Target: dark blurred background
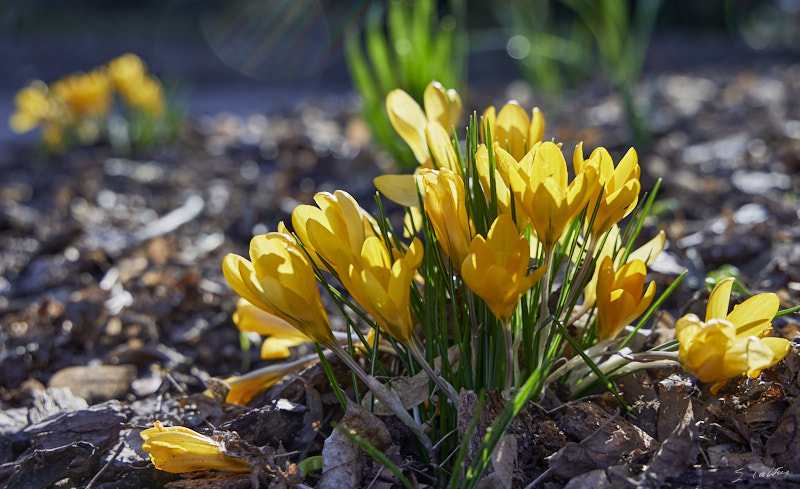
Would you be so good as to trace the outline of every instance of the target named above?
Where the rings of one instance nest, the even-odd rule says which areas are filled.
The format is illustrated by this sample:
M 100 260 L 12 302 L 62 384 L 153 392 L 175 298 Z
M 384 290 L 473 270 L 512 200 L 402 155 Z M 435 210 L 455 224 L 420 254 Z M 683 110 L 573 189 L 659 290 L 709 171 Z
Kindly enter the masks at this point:
M 70 72 L 89 70 L 127 51 L 139 55 L 161 79 L 175 81 L 191 115 L 227 111 L 235 113 L 274 112 L 285 110 L 306 97 L 349 92 L 351 87 L 342 51 L 342 40 L 348 25 L 359 24 L 367 9 L 368 1 L 300 0 L 233 1 L 187 0 L 132 0 L 109 2 L 105 0 L 70 0 L 55 2 L 44 0 L 2 0 L 0 10 L 0 142 L 6 142 L 12 136 L 6 122 L 13 109 L 13 94 L 33 78 L 50 81 Z M 796 56 L 800 40 L 800 0 L 726 1 L 667 0 L 662 3 L 644 72 L 687 69 L 717 64 L 746 64 L 759 56 Z M 505 48 L 510 34 L 504 24 L 504 2 L 468 1 L 467 5 L 470 46 L 469 84 L 495 80 L 507 83 L 519 77 L 517 67 Z M 552 13 L 556 19 L 563 14 L 556 5 Z

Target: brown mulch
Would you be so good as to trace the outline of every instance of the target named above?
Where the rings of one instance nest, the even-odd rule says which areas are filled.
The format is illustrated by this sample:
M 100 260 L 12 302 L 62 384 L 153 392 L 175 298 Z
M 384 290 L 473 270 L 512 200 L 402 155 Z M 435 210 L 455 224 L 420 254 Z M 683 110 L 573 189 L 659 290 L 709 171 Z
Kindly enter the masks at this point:
M 11 488 L 80 487 L 206 487 L 297 486 L 296 461 L 321 453 L 331 425 L 344 415 L 319 365 L 292 376 L 245 407 L 219 405 L 202 393 L 207 377 L 225 378 L 261 364 L 256 346 L 243 353 L 231 316 L 237 298 L 222 278 L 221 259 L 228 252 L 245 254 L 250 236 L 275 229 L 297 203 L 311 203 L 315 191 L 344 189 L 372 209 L 372 178 L 393 168 L 387 156 L 368 144 L 365 127 L 341 101 L 322 100 L 277 117 L 221 115 L 192 122 L 179 146 L 123 158 L 102 147 L 79 149 L 43 160 L 33 148 L 7 149 L 0 159 L 0 486 Z M 729 263 L 739 268 L 744 283 L 753 292 L 776 291 L 784 308 L 800 303 L 800 64 L 777 64 L 750 70 L 722 69 L 651 76 L 642 86 L 652 90 L 654 140 L 651 148 L 639 150 L 644 190 L 663 179 L 655 218 L 644 227 L 643 239 L 664 228 L 670 245 L 651 271 L 661 290 L 685 268 L 690 274 L 665 305 L 656 332 L 668 336 L 675 317 L 703 307 L 707 294 L 703 281 L 707 273 Z M 756 380 L 734 379 L 715 396 L 682 371 L 645 371 L 620 382 L 620 389 L 637 414 L 626 413 L 605 393 L 570 402 L 554 393 L 524 409 L 510 429 L 517 451 L 509 473 L 514 487 L 628 487 L 781 487 L 800 486 L 800 403 L 800 359 L 796 345 L 788 357 Z M 180 476 L 157 471 L 142 450 L 138 432 L 158 420 L 209 433 L 237 433 L 241 450 L 259 448 L 271 457 L 256 475 L 197 474 Z M 628 148 L 619 104 L 611 95 L 589 90 L 565 97 L 562 114 L 548 118 L 548 135 L 570 147 L 581 139 L 586 149 L 605 144 L 617 157 Z M 437 470 L 417 459 L 408 434 L 393 418 L 385 418 L 393 444 L 386 452 L 422 488 L 436 485 Z M 397 481 L 365 458 L 358 487 L 396 487 Z M 777 333 L 795 340 L 799 322 L 795 314 L 774 321 Z M 501 411 L 502 402 L 491 395 L 484 411 L 488 422 Z M 505 96 L 474 95 L 501 104 Z M 314 473 L 303 484 L 315 487 L 320 477 Z

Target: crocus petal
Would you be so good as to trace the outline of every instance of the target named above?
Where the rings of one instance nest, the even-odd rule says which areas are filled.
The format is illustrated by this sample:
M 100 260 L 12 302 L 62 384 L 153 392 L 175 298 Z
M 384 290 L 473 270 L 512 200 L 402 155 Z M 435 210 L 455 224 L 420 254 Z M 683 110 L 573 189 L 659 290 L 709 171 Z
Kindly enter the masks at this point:
M 434 160 L 439 168 L 447 168 L 455 172 L 461 172 L 460 165 L 457 159 L 450 137 L 445 129 L 437 122 L 431 122 L 426 125 L 425 131 L 427 142 Z
M 776 294 L 768 293 L 764 293 L 752 297 L 740 304 L 735 306 L 731 312 L 727 316 L 727 320 L 737 326 L 736 332 L 737 336 L 760 336 L 761 332 L 770 327 L 771 321 L 779 309 L 780 301 Z
M 532 141 L 528 141 L 529 133 L 530 119 L 523 109 L 516 102 L 508 102 L 501 110 L 497 117 L 495 138 L 501 149 L 507 149 L 511 155 L 518 159 L 522 157 L 532 145 Z
M 419 195 L 423 192 L 421 185 L 418 190 L 416 175 L 402 174 L 404 175 L 382 175 L 375 178 L 373 182 L 378 191 L 388 199 L 405 207 L 420 207 Z
M 537 107 L 532 109 L 532 114 L 528 140 L 529 147 L 535 142 L 540 141 L 543 139 L 545 131 L 545 120 L 543 114 L 540 109 Z
M 709 297 L 706 310 L 706 323 L 714 319 L 725 319 L 728 314 L 728 309 L 730 297 L 730 293 L 734 282 L 734 278 L 728 278 L 718 283 L 712 291 Z
M 639 248 L 633 251 L 629 256 L 629 261 L 635 259 L 643 261 L 646 265 L 650 265 L 664 249 L 666 242 L 665 232 L 662 230 L 652 239 Z
M 423 99 L 426 117 L 429 122 L 436 122 L 447 131 L 450 124 L 450 101 L 443 87 L 439 82 L 433 81 L 426 88 L 423 94 Z
M 413 98 L 405 92 L 399 89 L 394 89 L 386 96 L 386 107 L 390 122 L 400 136 L 411 148 L 419 163 L 425 162 L 428 158 L 428 151 L 425 139 L 424 129 L 428 121 L 424 112 Z

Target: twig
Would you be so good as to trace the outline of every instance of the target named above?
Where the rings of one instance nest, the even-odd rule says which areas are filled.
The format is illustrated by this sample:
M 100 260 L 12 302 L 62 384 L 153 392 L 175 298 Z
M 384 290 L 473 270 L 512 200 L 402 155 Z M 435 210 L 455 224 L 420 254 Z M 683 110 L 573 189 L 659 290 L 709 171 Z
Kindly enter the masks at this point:
M 119 446 L 116 451 L 106 464 L 101 468 L 85 487 L 84 489 L 91 489 L 94 485 L 107 470 L 120 454 L 124 448 L 125 445 L 123 441 Z

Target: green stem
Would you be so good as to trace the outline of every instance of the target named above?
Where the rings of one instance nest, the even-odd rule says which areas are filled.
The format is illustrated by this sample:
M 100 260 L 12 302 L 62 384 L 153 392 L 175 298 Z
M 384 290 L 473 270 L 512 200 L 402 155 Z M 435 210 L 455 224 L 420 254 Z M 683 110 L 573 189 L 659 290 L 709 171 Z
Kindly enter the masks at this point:
M 506 362 L 505 375 L 505 381 L 503 393 L 503 397 L 507 399 L 511 398 L 513 387 L 514 389 L 514 379 L 515 353 L 512 340 L 510 319 L 502 322 L 503 335 L 505 348 L 505 358 Z
M 422 345 L 419 339 L 414 336 L 406 346 L 412 355 L 417 361 L 435 385 L 452 401 L 454 405 L 458 404 L 459 397 L 458 394 L 451 384 L 444 379 L 437 373 L 433 369 L 427 362 L 424 354 Z M 442 360 L 446 358 L 446 353 Z
M 432 442 L 422 430 L 420 426 L 405 409 L 397 395 L 391 391 L 384 385 L 368 374 L 337 344 L 327 345 L 345 364 L 349 368 L 362 380 L 383 405 L 389 409 L 415 434 L 426 450 L 430 453 L 432 449 Z

